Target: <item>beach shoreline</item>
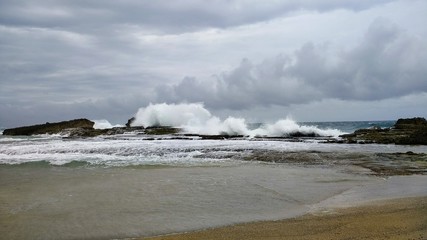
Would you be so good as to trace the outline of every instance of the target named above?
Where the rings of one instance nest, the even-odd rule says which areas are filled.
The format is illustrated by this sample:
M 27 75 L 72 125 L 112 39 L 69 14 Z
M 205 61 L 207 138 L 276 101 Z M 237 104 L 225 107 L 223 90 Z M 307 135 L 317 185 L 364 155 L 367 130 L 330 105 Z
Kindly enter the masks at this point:
M 314 142 L 251 141 L 245 140 L 195 140 L 191 141 L 173 140 L 142 141 L 140 137 L 134 136 L 124 139 L 59 139 L 50 137 L 21 139 L 7 139 L 0 144 L 0 156 L 4 162 L 0 167 L 0 230 L 3 239 L 130 239 L 188 232 L 252 222 L 264 224 L 282 219 L 297 219 L 304 214 L 335 213 L 329 209 L 352 207 L 380 200 L 419 197 L 427 197 L 426 146 L 410 146 L 367 144 L 325 144 Z M 281 235 L 276 228 L 269 228 L 258 239 L 263 239 L 273 233 Z M 231 237 L 227 232 L 225 239 L 251 239 L 244 236 Z M 425 211 L 425 204 L 415 212 Z M 423 239 L 422 234 L 411 239 Z M 352 219 L 347 225 L 360 221 Z M 414 204 L 405 203 L 403 209 Z M 295 236 L 306 236 L 303 231 Z M 216 235 L 210 233 L 201 239 Z M 418 223 L 427 220 L 418 218 Z M 266 227 L 251 227 L 256 230 Z M 373 216 L 382 215 L 377 212 Z
M 427 239 L 427 196 L 421 197 L 409 197 L 394 199 L 371 201 L 358 206 L 339 208 L 330 208 L 308 213 L 302 216 L 294 218 L 279 220 L 244 223 L 221 227 L 190 232 L 172 234 L 160 236 L 150 237 L 134 238 L 140 240 L 170 240 L 193 239 Z

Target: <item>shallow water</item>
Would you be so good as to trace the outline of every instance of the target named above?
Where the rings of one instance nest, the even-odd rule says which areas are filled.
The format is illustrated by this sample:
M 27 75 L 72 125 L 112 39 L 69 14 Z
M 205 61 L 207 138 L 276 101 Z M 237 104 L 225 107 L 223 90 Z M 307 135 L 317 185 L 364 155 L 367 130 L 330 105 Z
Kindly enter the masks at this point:
M 249 221 L 279 219 L 299 215 L 316 208 L 371 199 L 427 195 L 426 176 L 385 178 L 369 175 L 366 169 L 348 164 L 300 165 L 294 162 L 284 163 L 244 161 L 245 157 L 256 151 L 272 151 L 276 154 L 291 152 L 303 155 L 305 151 L 336 152 L 340 153 L 409 152 L 427 153 L 426 147 L 418 146 L 323 144 L 315 141 L 302 142 L 236 140 L 159 140 L 149 141 L 138 135 L 123 135 L 112 138 L 106 137 L 70 140 L 49 136 L 17 138 L 1 138 L 0 144 L 0 230 L 2 239 L 105 239 L 155 235 L 186 231 Z
M 148 136 L 130 135 L 113 136 L 88 139 L 63 139 L 59 136 L 17 137 L 0 137 L 0 164 L 18 164 L 41 161 L 54 165 L 62 165 L 74 162 L 85 162 L 90 165 L 119 166 L 146 165 L 193 166 L 229 165 L 234 164 L 246 154 L 254 150 L 270 150 L 287 152 L 293 151 L 375 152 L 389 153 L 394 152 L 404 152 L 411 151 L 417 153 L 427 153 L 427 146 L 404 146 L 371 144 L 367 145 L 349 144 L 326 144 L 315 141 L 301 142 L 273 141 L 263 141 L 255 139 L 227 140 L 177 140 L 173 139 L 165 140 L 145 140 Z
M 0 167 L 1 230 L 4 239 L 61 239 L 84 238 L 117 238 L 146 235 L 152 235 L 191 230 L 240 222 L 268 219 L 276 219 L 294 216 L 307 211 L 307 206 L 323 200 L 347 190 L 354 186 L 378 180 L 372 177 L 352 175 L 329 169 L 251 164 L 243 166 L 214 167 L 116 168 L 99 168 L 39 167 Z

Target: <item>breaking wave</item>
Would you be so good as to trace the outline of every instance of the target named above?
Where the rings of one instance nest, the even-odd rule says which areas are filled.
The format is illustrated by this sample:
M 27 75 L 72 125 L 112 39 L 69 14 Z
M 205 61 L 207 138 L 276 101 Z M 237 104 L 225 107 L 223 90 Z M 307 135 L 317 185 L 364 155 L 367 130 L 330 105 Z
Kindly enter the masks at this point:
M 104 119 L 100 120 L 91 120 L 95 123 L 93 127 L 93 128 L 98 129 L 107 129 L 115 127 L 124 127 L 121 125 L 113 125 L 107 120 Z
M 131 126 L 142 126 L 146 127 L 159 126 L 169 126 L 181 128 L 186 133 L 213 135 L 241 135 L 253 137 L 259 136 L 278 137 L 286 137 L 300 134 L 305 135 L 332 137 L 336 137 L 345 133 L 337 129 L 321 129 L 316 126 L 305 125 L 301 125 L 289 118 L 279 120 L 273 123 L 267 124 L 263 124 L 255 129 L 248 128 L 248 124 L 244 118 L 229 117 L 224 120 L 212 115 L 201 103 L 177 104 L 169 104 L 164 103 L 160 104 L 151 104 L 144 108 L 140 108 L 135 115 L 135 120 Z

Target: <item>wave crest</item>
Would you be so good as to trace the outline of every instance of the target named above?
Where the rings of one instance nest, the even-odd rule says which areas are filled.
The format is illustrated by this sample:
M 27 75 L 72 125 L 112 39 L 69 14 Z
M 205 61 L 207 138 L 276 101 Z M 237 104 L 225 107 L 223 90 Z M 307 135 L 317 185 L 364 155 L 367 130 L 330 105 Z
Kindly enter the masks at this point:
M 100 120 L 91 120 L 95 123 L 94 124 L 93 128 L 98 129 L 109 129 L 115 127 L 124 127 L 121 125 L 112 125 L 108 120 L 102 119 Z
M 271 124 L 264 124 L 255 129 L 250 129 L 244 118 L 229 117 L 224 120 L 212 115 L 204 106 L 202 103 L 176 104 L 169 104 L 164 103 L 160 104 L 151 104 L 144 108 L 140 108 L 136 114 L 132 126 L 142 126 L 146 127 L 157 126 L 168 126 L 182 128 L 185 133 L 212 135 L 241 135 L 253 137 L 272 137 L 307 136 L 313 136 L 336 137 L 345 133 L 337 129 L 321 129 L 316 126 L 300 125 L 290 118 L 283 119 Z

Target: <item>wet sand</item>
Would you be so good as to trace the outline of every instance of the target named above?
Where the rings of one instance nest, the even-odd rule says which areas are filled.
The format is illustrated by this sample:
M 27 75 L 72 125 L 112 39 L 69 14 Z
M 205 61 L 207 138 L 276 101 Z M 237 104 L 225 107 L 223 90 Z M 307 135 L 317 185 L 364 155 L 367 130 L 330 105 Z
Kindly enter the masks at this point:
M 163 240 L 202 239 L 297 239 L 301 240 L 308 239 L 427 239 L 427 197 L 418 197 L 414 198 L 404 198 L 395 200 L 377 201 L 361 206 L 341 209 L 330 209 L 327 211 L 319 211 L 296 218 L 277 221 L 266 221 L 251 223 L 241 224 L 187 233 L 169 235 L 150 238 L 142 238 L 140 239 Z

